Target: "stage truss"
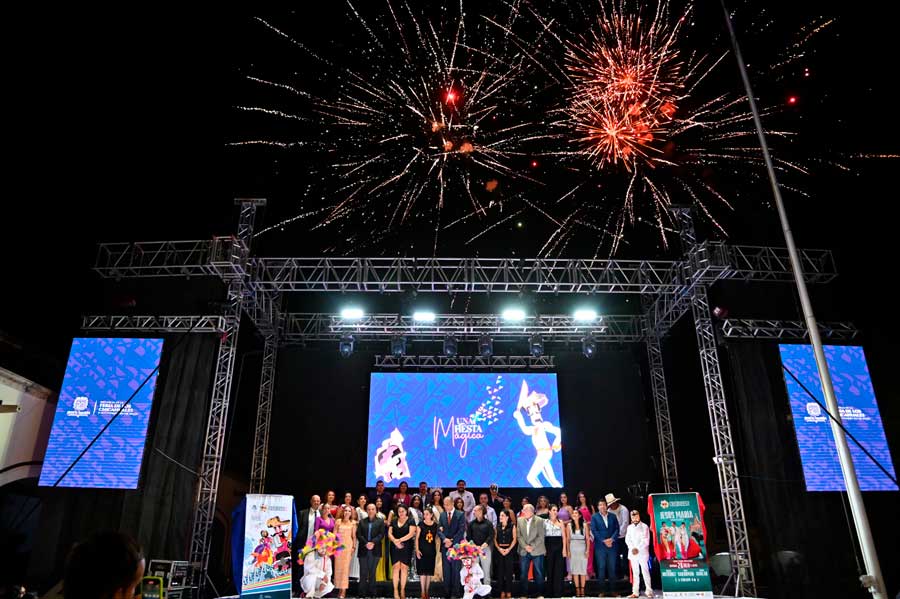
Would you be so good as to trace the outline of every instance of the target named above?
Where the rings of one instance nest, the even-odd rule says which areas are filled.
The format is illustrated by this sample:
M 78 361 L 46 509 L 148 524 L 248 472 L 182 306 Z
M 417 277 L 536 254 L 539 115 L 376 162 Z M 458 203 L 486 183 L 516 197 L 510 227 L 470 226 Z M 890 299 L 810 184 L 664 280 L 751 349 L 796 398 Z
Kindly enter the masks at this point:
M 696 241 L 690 211 L 678 210 L 683 255 L 681 260 L 615 260 L 440 258 L 275 258 L 250 256 L 255 213 L 265 200 L 239 199 L 238 235 L 202 240 L 100 244 L 95 269 L 100 276 L 113 279 L 155 277 L 219 277 L 228 287 L 222 314 L 183 316 L 96 315 L 83 317 L 83 330 L 97 332 L 214 333 L 221 336 L 190 543 L 195 585 L 203 588 L 209 559 L 209 541 L 223 452 L 237 338 L 242 311 L 265 340 L 251 473 L 251 492 L 264 492 L 272 402 L 278 348 L 285 345 L 330 342 L 349 334 L 361 342 L 385 341 L 399 334 L 417 340 L 437 341 L 451 335 L 463 342 L 488 334 L 496 341 L 516 341 L 538 332 L 546 343 L 575 343 L 590 335 L 598 343 L 645 343 L 647 351 L 665 491 L 678 491 L 679 485 L 662 357 L 662 343 L 671 327 L 688 312 L 693 314 L 712 430 L 736 595 L 754 596 L 756 589 L 742 498 L 719 362 L 716 334 L 732 339 L 762 339 L 805 340 L 803 322 L 741 319 L 713 320 L 709 310 L 706 290 L 718 281 L 732 279 L 754 282 L 790 282 L 792 277 L 786 249 Z M 569 315 L 533 315 L 518 323 L 506 323 L 496 314 L 440 314 L 430 323 L 416 322 L 406 315 L 375 314 L 353 321 L 329 313 L 283 313 L 282 294 L 326 292 L 400 293 L 409 291 L 446 293 L 639 294 L 643 303 L 641 315 L 606 315 L 592 323 L 577 322 Z M 502 356 L 378 355 L 374 367 L 381 369 L 510 369 L 553 369 L 553 356 Z M 827 283 L 837 275 L 833 256 L 829 250 L 800 250 L 805 280 L 810 283 Z M 820 324 L 827 339 L 852 341 L 857 331 L 848 323 Z

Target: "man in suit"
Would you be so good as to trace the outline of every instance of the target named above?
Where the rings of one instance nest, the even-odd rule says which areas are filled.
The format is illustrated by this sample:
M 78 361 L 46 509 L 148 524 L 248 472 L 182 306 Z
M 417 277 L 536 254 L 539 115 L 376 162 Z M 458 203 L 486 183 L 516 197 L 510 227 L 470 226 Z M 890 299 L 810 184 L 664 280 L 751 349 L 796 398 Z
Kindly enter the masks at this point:
M 310 507 L 301 511 L 298 516 L 298 527 L 297 534 L 293 543 L 294 560 L 298 559 L 299 553 L 305 545 L 309 538 L 315 533 L 314 526 L 316 517 L 318 514 L 321 503 L 321 498 L 317 495 L 313 495 L 310 499 Z M 292 568 L 293 588 L 300 589 L 299 582 L 303 575 L 303 565 Z
M 528 582 L 529 566 L 533 563 L 534 571 L 534 581 L 538 587 L 538 597 L 542 597 L 543 591 L 545 548 L 545 527 L 543 519 L 534 516 L 534 507 L 530 504 L 524 504 L 522 511 L 522 516 L 517 519 L 517 535 L 520 560 L 520 580 L 522 584 L 521 597 L 528 597 Z
M 617 553 L 617 543 L 620 527 L 616 515 L 609 511 L 606 500 L 599 500 L 597 506 L 599 512 L 592 515 L 590 527 L 593 537 L 597 567 L 597 580 L 599 584 L 606 577 L 606 594 L 612 593 L 612 582 L 615 577 L 615 573 Z
M 367 517 L 361 520 L 357 527 L 358 556 L 360 565 L 358 596 L 362 598 L 376 596 L 376 569 L 382 553 L 382 540 L 385 535 L 385 524 L 383 519 L 378 517 L 374 503 L 369 503 L 366 507 Z
M 445 587 L 445 596 L 449 599 L 462 596 L 460 577 L 461 566 L 460 561 L 447 559 L 447 550 L 460 542 L 465 538 L 466 530 L 466 521 L 464 512 L 454 509 L 453 504 L 454 500 L 448 496 L 443 499 L 444 511 L 441 515 L 439 521 L 438 535 L 441 542 L 441 551 L 443 563 L 443 576 Z

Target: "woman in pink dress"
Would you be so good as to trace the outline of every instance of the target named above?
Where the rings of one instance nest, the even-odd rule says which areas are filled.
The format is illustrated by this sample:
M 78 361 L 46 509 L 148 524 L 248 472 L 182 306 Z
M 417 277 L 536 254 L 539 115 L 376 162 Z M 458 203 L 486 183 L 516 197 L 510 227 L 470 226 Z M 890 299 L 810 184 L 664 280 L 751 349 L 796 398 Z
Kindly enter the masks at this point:
M 408 483 L 404 481 L 399 484 L 397 493 L 393 496 L 393 500 L 396 506 L 401 504 L 409 508 L 411 501 L 411 497 L 408 492 Z
M 577 498 L 577 503 L 576 507 L 581 514 L 584 522 L 589 523 L 594 510 L 589 504 L 583 491 L 579 491 Z M 586 526 L 586 533 L 588 548 L 587 578 L 594 578 L 593 555 L 594 557 L 593 542 L 590 531 L 590 527 Z
M 314 529 L 316 530 L 323 529 L 329 532 L 334 532 L 335 524 L 335 520 L 331 515 L 330 510 L 326 503 L 320 506 L 319 515 L 315 518 Z
M 350 564 L 355 555 L 357 538 L 356 531 L 357 525 L 354 519 L 355 509 L 348 505 L 342 508 L 340 520 L 337 524 L 337 532 L 345 549 L 335 555 L 334 570 L 334 584 L 339 590 L 339 595 L 341 599 L 345 598 L 349 583 Z

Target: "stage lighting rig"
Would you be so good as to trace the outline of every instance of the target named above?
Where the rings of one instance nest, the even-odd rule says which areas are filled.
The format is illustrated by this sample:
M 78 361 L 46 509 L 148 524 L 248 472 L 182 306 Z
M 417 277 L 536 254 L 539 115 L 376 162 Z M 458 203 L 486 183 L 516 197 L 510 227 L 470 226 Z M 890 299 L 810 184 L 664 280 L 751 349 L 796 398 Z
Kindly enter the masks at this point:
M 444 356 L 451 357 L 455 357 L 458 353 L 458 343 L 456 338 L 452 335 L 448 335 L 444 338 L 443 345 L 443 352 Z
M 582 340 L 582 351 L 583 355 L 587 358 L 593 358 L 596 354 L 597 346 L 596 341 L 592 335 L 587 335 Z
M 339 344 L 339 351 L 342 357 L 346 358 L 351 356 L 353 354 L 355 346 L 355 338 L 351 335 L 345 335 L 340 338 Z
M 401 335 L 396 335 L 391 338 L 390 342 L 390 346 L 391 354 L 396 357 L 400 357 L 406 354 L 406 343 L 407 341 L 405 337 Z
M 534 357 L 541 357 L 544 352 L 544 344 L 542 336 L 538 334 L 534 334 L 529 337 L 529 350 L 530 354 Z
M 483 357 L 488 358 L 493 355 L 493 340 L 490 335 L 483 335 L 479 337 L 478 346 L 479 354 Z

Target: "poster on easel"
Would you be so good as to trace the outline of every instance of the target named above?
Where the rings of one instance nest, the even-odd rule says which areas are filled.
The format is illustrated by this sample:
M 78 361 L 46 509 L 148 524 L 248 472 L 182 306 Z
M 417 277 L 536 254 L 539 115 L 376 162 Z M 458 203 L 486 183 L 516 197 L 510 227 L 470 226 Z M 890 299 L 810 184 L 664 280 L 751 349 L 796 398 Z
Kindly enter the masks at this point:
M 252 597 L 256 599 L 290 599 L 291 595 L 292 515 L 293 497 L 288 495 L 247 495 L 242 576 L 241 581 L 241 597 Z
M 704 506 L 699 494 L 694 493 L 651 494 L 648 499 L 648 511 L 650 515 L 655 552 L 659 562 L 664 598 L 700 598 L 709 599 L 713 597 L 706 544 L 706 529 L 703 517 Z

